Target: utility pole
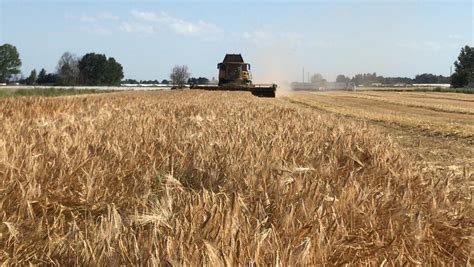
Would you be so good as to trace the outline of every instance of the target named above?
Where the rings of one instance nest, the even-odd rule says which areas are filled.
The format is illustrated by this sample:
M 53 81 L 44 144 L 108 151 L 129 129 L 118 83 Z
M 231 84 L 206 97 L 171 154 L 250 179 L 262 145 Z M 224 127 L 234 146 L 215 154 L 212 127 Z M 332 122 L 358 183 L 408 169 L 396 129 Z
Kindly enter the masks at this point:
M 452 66 L 450 66 L 450 76 L 452 76 Z
M 305 79 L 305 75 L 304 68 L 303 66 L 302 73 L 302 81 L 304 85 Z

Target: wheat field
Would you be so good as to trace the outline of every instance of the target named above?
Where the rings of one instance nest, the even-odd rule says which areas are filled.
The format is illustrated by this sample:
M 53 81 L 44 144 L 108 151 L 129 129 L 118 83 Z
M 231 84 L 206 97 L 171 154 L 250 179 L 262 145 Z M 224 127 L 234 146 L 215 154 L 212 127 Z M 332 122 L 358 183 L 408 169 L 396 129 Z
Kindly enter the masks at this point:
M 440 172 L 426 171 L 418 166 L 412 155 L 404 152 L 395 141 L 365 123 L 294 104 L 282 99 L 261 99 L 245 93 L 186 91 L 154 92 L 114 93 L 90 96 L 49 98 L 39 97 L 7 98 L 0 100 L 0 261 L 5 265 L 97 265 L 232 266 L 236 265 L 255 266 L 340 265 L 468 265 L 472 261 L 474 219 L 470 171 L 455 176 Z

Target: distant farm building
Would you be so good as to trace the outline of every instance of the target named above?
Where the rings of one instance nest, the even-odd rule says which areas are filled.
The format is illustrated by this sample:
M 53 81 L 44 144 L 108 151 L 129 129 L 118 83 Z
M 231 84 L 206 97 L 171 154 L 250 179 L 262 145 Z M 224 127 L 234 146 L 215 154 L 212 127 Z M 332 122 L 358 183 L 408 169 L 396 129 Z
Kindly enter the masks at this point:
M 293 82 L 291 85 L 292 90 L 297 91 L 315 91 L 336 90 L 356 91 L 356 86 L 354 83 L 350 82 L 327 82 L 311 83 Z

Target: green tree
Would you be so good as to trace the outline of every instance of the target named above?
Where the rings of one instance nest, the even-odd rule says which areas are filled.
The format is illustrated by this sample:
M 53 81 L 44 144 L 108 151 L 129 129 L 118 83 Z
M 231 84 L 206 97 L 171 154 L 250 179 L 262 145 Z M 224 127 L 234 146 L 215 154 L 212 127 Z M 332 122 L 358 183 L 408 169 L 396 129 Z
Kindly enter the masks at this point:
M 422 73 L 424 74 L 417 75 L 415 76 L 414 83 L 425 84 L 447 83 L 449 83 L 449 77 L 445 77 L 441 75 L 437 75 L 426 73 Z
M 326 81 L 322 75 L 318 73 L 314 74 L 311 78 L 311 83 L 325 83 Z
M 38 77 L 36 81 L 37 84 L 57 84 L 59 79 L 57 74 L 50 73 L 48 74 L 44 68 L 42 69 L 41 69 L 38 75 Z
M 454 87 L 463 87 L 468 85 L 470 81 L 473 81 L 474 75 L 473 76 L 474 66 L 474 47 L 470 47 L 466 45 L 466 46 L 462 48 L 457 61 L 454 63 L 455 67 L 455 73 L 451 77 L 451 85 Z
M 209 82 L 210 81 L 206 78 L 204 77 L 194 78 L 196 77 L 192 77 L 188 79 L 188 84 L 208 84 Z
M 106 56 L 104 55 L 92 53 L 89 53 L 82 57 L 82 58 L 79 62 L 80 77 L 83 84 L 88 85 L 100 85 L 105 83 L 105 78 L 104 78 L 106 70 L 107 60 Z
M 112 85 L 119 86 L 121 82 L 121 81 L 124 77 L 123 73 L 123 69 L 122 65 L 117 62 L 113 57 L 109 57 L 108 61 L 107 59 L 106 70 L 105 81 L 107 85 Z
M 468 85 L 470 81 L 470 76 L 472 76 L 472 74 L 465 70 L 461 70 L 452 74 L 451 79 L 451 86 L 457 88 L 464 87 Z
M 37 78 L 37 73 L 35 69 L 33 69 L 30 74 L 30 76 L 26 79 L 26 83 L 29 85 L 31 85 L 35 83 Z
M 42 68 L 39 73 L 37 78 L 36 83 L 41 84 L 45 83 L 46 78 L 47 74 L 46 70 L 43 68 Z
M 340 74 L 340 75 L 337 76 L 336 81 L 337 82 L 350 82 L 351 79 L 350 78 L 345 76 L 345 75 Z
M 384 82 L 384 78 L 381 76 L 376 76 L 378 75 L 374 72 L 374 73 L 357 74 L 350 80 L 353 82 L 357 85 L 363 85 L 368 86 L 372 84 L 373 83 L 380 83 Z
M 20 59 L 19 54 L 15 46 L 9 44 L 5 44 L 0 46 L 0 83 L 4 83 L 8 81 L 12 76 L 12 75 L 16 75 L 20 73 L 20 68 L 22 63 Z
M 123 69 L 121 65 L 113 58 L 107 59 L 105 55 L 102 54 L 88 53 L 80 60 L 78 65 L 80 74 L 80 78 L 83 84 L 88 85 L 120 85 L 120 82 L 123 77 Z
M 125 84 L 138 84 L 139 82 L 137 80 L 133 79 L 126 79 L 122 82 Z

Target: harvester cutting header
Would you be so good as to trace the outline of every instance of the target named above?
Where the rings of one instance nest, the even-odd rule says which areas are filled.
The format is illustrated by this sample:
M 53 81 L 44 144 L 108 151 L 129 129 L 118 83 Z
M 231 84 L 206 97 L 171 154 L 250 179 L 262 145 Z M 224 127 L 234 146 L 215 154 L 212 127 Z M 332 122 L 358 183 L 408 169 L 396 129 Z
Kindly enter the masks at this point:
M 222 63 L 220 63 L 216 66 L 219 70 L 219 78 L 218 85 L 191 85 L 191 89 L 213 90 L 236 91 L 250 91 L 253 95 L 263 97 L 275 97 L 277 85 L 275 84 L 253 84 L 250 69 L 250 64 L 244 62 L 241 54 L 226 54 Z

